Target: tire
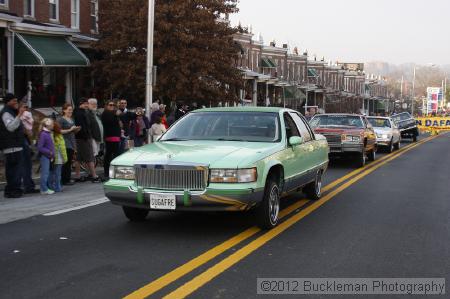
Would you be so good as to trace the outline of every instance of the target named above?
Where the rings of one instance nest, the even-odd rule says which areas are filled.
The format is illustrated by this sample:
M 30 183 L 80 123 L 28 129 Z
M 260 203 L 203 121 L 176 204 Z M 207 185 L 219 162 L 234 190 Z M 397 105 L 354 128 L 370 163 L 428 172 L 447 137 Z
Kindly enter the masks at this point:
M 399 150 L 401 146 L 401 144 L 400 139 L 395 145 L 394 143 L 394 148 L 395 150 Z
M 358 168 L 364 167 L 366 163 L 366 157 L 365 152 L 360 152 L 362 153 L 358 153 L 355 157 L 355 166 Z
M 323 171 L 319 170 L 316 175 L 315 181 L 310 183 L 305 186 L 303 190 L 307 197 L 311 200 L 318 200 L 321 198 L 322 184 L 322 179 Z
M 376 160 L 376 148 L 375 148 L 369 152 L 368 155 L 368 160 L 372 162 Z
M 388 147 L 387 151 L 388 149 L 388 153 L 392 153 L 394 151 L 394 147 L 393 140 L 392 138 L 388 146 Z
M 280 192 L 278 184 L 273 177 L 269 177 L 266 183 L 263 200 L 257 208 L 256 211 L 256 220 L 259 227 L 263 229 L 271 229 L 277 225 L 279 220 L 280 200 Z
M 149 212 L 150 211 L 146 209 L 142 209 L 129 207 L 122 206 L 125 216 L 132 222 L 141 222 L 145 220 Z
M 413 142 L 417 142 L 417 136 L 415 133 L 413 137 Z

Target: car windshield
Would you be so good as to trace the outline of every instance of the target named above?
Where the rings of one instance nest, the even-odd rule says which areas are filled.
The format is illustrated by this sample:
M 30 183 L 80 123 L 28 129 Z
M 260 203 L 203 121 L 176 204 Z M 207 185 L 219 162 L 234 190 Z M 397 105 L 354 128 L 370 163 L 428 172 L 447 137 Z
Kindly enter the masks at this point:
M 392 119 L 396 122 L 407 120 L 412 118 L 410 114 L 406 112 L 404 113 L 402 113 L 392 116 Z
M 188 114 L 179 121 L 172 127 L 168 131 L 160 140 L 161 142 L 168 141 L 205 140 L 230 141 L 259 142 L 277 142 L 281 140 L 279 121 L 279 117 L 277 113 L 254 112 L 198 112 Z
M 350 127 L 363 128 L 364 126 L 363 122 L 359 116 L 334 115 L 322 115 L 318 116 L 315 116 L 310 122 L 311 126 L 315 128 L 316 127 L 343 127 L 341 126 Z
M 391 125 L 388 119 L 382 118 L 368 118 L 368 120 L 372 125 L 373 127 L 378 128 L 391 128 Z

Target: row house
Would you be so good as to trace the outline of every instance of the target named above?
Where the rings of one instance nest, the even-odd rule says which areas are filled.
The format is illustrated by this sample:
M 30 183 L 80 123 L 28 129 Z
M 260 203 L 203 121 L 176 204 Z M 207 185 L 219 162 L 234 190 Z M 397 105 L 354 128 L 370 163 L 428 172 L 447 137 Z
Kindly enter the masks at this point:
M 289 107 L 293 109 L 299 110 L 306 106 L 314 106 L 318 102 L 323 102 L 323 89 L 318 89 L 318 84 L 323 84 L 324 76 L 325 64 L 321 62 L 308 61 L 306 53 L 300 54 L 296 48 L 291 53 L 286 44 L 278 48 L 274 41 L 265 46 L 261 38 L 253 39 L 253 34 L 245 33 L 240 33 L 235 35 L 234 40 L 239 46 L 240 52 L 235 63 L 236 67 L 243 71 L 245 82 L 244 89 L 240 91 L 240 96 L 241 102 L 248 104 L 265 106 L 266 105 Z
M 326 97 L 323 109 L 328 112 L 339 112 L 341 109 L 344 90 L 345 76 L 346 71 L 341 67 L 330 63 L 325 69 L 325 79 L 324 77 L 325 85 L 325 97 Z
M 338 63 L 334 64 L 328 63 L 323 59 L 319 61 L 315 58 L 310 60 L 307 53 L 299 54 L 296 47 L 291 52 L 286 44 L 278 48 L 274 41 L 265 46 L 261 37 L 255 39 L 252 33 L 241 32 L 235 35 L 234 40 L 240 51 L 234 65 L 242 71 L 245 81 L 244 87 L 240 92 L 240 101 L 245 104 L 263 106 L 284 106 L 300 111 L 315 113 L 336 112 L 369 113 L 370 100 L 387 98 L 387 86 L 378 79 L 368 85 L 364 71 L 364 63 Z M 368 92 L 373 94 L 368 100 Z
M 319 111 L 323 113 L 325 111 L 326 99 L 325 95 L 326 93 L 326 84 L 327 68 L 327 64 L 324 60 L 318 61 L 314 57 L 314 60 L 308 60 L 307 65 L 308 87 L 306 91 L 307 97 L 307 102 L 305 106 L 305 111 L 314 109 L 314 111 Z
M 20 98 L 27 99 L 34 108 L 60 106 L 66 102 L 71 102 L 79 97 L 92 95 L 93 85 L 89 67 L 93 52 L 91 48 L 98 35 L 98 0 L 0 0 L 0 49 L 1 53 L 0 68 L 0 96 L 4 96 L 6 92 L 13 92 Z
M 389 99 L 388 88 L 387 82 L 383 79 L 381 77 L 377 78 L 371 78 L 367 77 L 365 81 L 365 99 L 364 103 L 365 109 L 366 114 L 373 114 L 371 115 L 380 114 L 384 114 L 388 113 L 392 111 L 394 107 L 394 103 Z

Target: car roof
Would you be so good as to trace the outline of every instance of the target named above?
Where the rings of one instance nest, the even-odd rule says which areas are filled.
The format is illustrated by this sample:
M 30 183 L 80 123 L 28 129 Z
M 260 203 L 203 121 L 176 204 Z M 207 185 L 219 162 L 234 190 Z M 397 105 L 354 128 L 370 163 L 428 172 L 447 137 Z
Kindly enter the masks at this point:
M 323 114 L 317 114 L 313 116 L 327 116 L 331 115 L 336 116 L 351 116 L 364 117 L 364 115 L 359 114 L 343 113 L 327 113 Z
M 278 113 L 281 111 L 295 111 L 293 110 L 284 108 L 276 107 L 261 107 L 249 106 L 241 107 L 243 106 L 239 107 L 223 107 L 207 108 L 199 109 L 191 112 L 193 113 L 206 112 L 259 112 L 274 113 Z
M 377 116 L 369 116 L 366 118 L 375 119 L 391 119 L 391 117 Z

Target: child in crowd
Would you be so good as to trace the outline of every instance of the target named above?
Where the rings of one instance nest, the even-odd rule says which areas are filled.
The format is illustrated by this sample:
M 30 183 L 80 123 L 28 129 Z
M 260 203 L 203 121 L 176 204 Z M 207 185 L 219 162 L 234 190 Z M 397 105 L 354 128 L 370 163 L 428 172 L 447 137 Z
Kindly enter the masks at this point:
M 154 143 L 155 142 L 156 142 L 160 136 L 161 137 L 167 130 L 163 123 L 162 122 L 162 118 L 160 117 L 158 117 L 153 125 L 152 124 L 151 131 L 151 135 Z
M 41 194 L 45 195 L 49 195 L 54 194 L 54 191 L 48 188 L 51 165 L 54 160 L 55 154 L 55 147 L 52 138 L 51 134 L 53 130 L 54 124 L 53 120 L 49 118 L 46 118 L 42 120 L 40 127 L 40 131 L 37 145 L 40 158 L 40 188 Z
M 55 122 L 53 130 L 52 139 L 54 143 L 54 161 L 53 166 L 50 172 L 50 179 L 49 184 L 50 188 L 56 192 L 61 192 L 62 190 L 61 183 L 62 185 L 61 177 L 62 167 L 68 160 L 66 147 L 64 138 L 61 131 L 61 127 L 58 122 Z

